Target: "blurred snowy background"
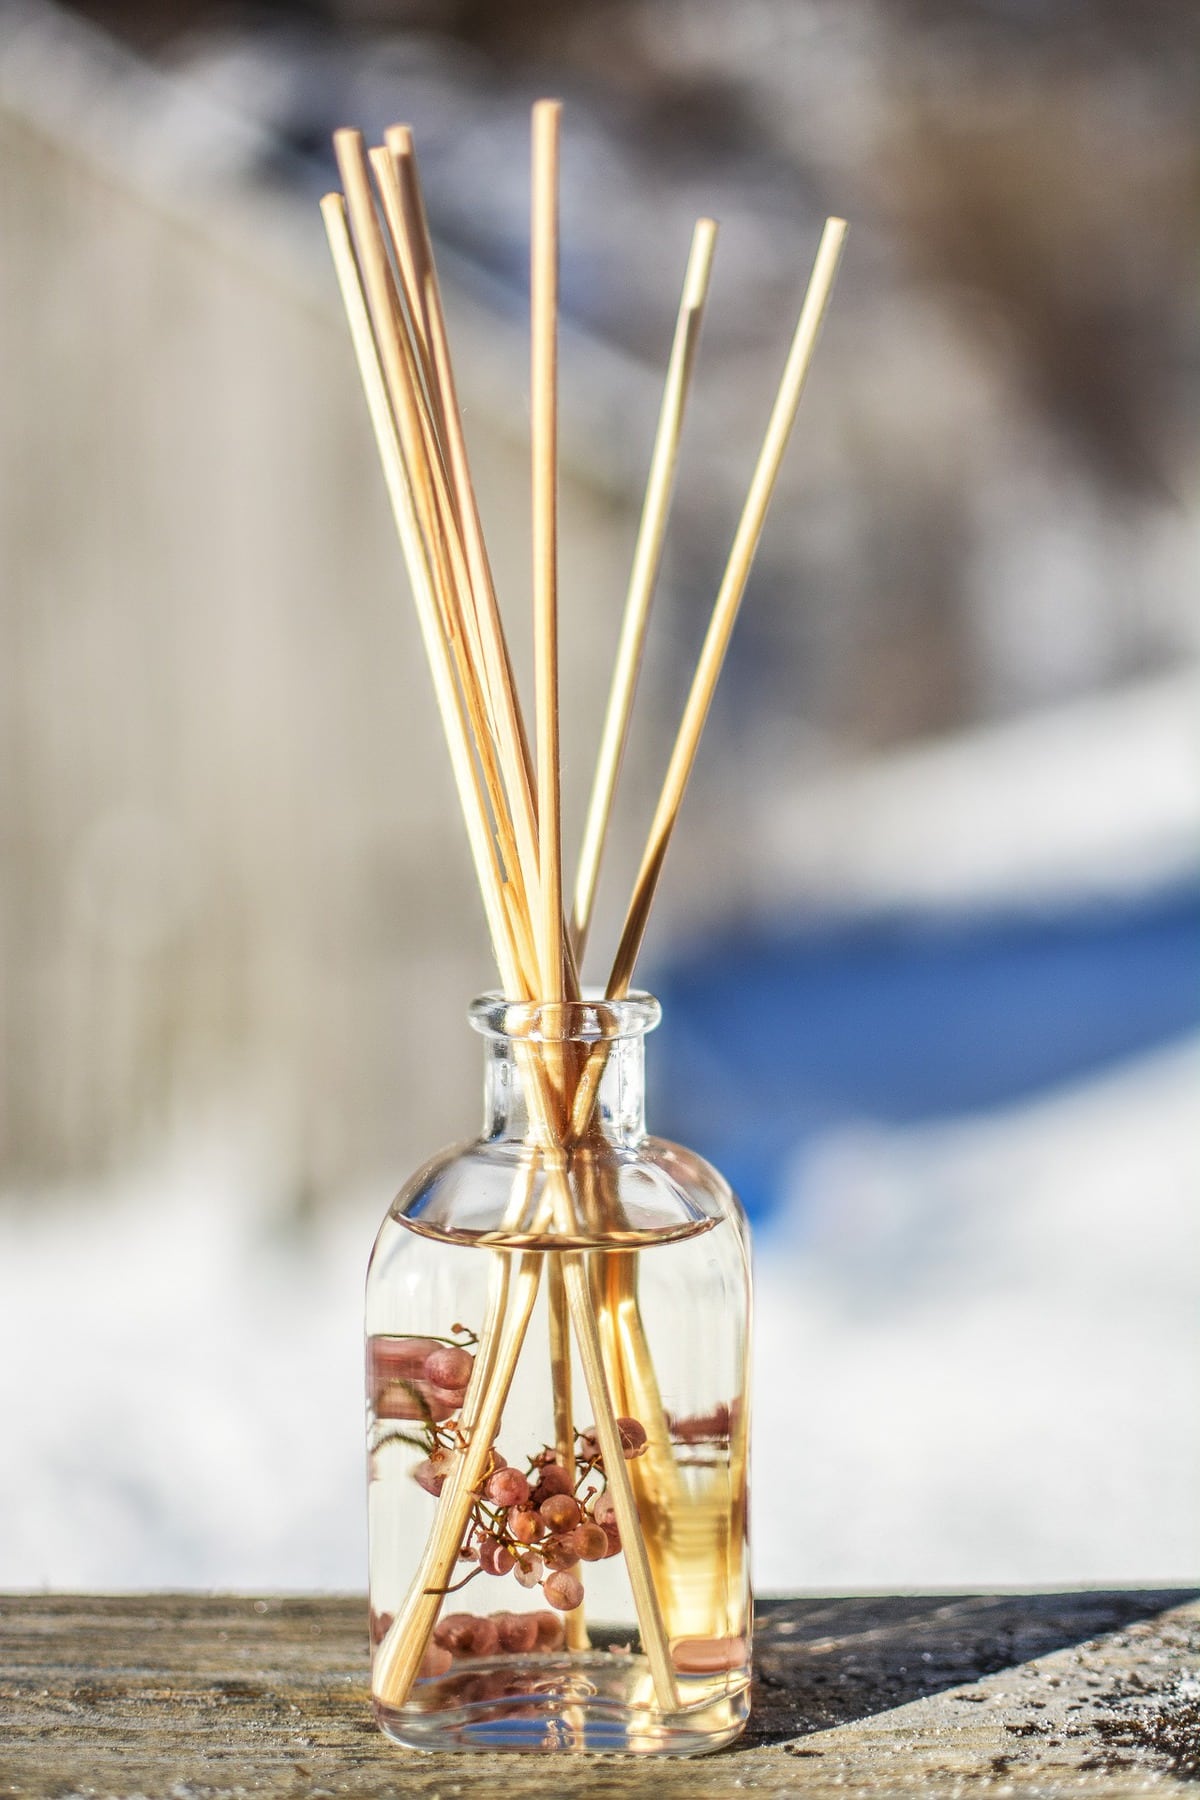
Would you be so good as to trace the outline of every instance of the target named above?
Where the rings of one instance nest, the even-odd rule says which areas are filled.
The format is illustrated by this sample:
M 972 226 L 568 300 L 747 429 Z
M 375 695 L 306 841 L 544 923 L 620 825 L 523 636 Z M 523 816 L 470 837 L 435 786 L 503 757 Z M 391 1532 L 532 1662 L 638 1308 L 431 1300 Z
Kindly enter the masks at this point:
M 565 98 L 563 694 L 569 837 L 578 830 L 691 220 L 711 210 L 723 226 L 663 588 L 594 939 L 601 972 L 824 212 L 853 221 L 843 274 L 667 877 L 641 976 L 667 1007 L 651 1051 L 652 1125 L 710 1152 L 746 1195 L 761 1246 L 754 1554 L 765 1588 L 1193 1580 L 1199 1558 L 1200 653 L 1195 232 L 1200 192 L 1200 21 L 1190 4 L 995 0 L 586 0 L 548 12 L 523 0 L 91 5 L 0 4 L 0 1386 L 0 1585 L 361 1587 L 364 1575 L 359 1328 L 364 1260 L 391 1193 L 415 1160 L 475 1127 L 479 1068 L 463 1009 L 491 972 L 419 647 L 316 212 L 335 124 L 416 127 L 493 555 L 526 673 L 526 103 L 549 90 Z

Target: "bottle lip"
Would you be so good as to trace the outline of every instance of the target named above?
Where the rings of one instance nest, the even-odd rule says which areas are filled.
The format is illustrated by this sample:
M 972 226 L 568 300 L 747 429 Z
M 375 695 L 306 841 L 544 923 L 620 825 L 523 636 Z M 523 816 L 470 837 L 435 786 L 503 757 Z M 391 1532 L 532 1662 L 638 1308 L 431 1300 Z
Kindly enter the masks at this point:
M 607 1042 L 640 1037 L 656 1028 L 661 1019 L 661 1005 L 650 993 L 635 991 L 618 1001 L 597 995 L 570 1002 L 511 1002 L 500 993 L 488 992 L 475 999 L 468 1009 L 468 1019 L 474 1030 L 491 1039 L 547 1043 L 579 1042 L 584 1043 Z

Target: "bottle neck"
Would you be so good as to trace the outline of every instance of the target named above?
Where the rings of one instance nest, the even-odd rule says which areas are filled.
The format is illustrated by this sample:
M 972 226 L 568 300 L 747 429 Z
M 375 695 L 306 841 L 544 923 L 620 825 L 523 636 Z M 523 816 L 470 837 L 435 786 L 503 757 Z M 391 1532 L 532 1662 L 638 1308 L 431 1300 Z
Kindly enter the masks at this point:
M 529 1103 L 530 1083 L 540 1088 L 549 1076 L 564 1072 L 569 1092 L 573 1090 L 593 1055 L 604 1057 L 597 1101 L 591 1113 L 588 1135 L 618 1147 L 636 1147 L 645 1136 L 644 1073 L 644 1038 L 640 1033 L 602 1043 L 570 1039 L 558 1044 L 531 1043 L 500 1035 L 487 1037 L 484 1043 L 485 1071 L 484 1138 L 491 1140 L 522 1140 L 539 1137 L 544 1111 L 535 1092 L 532 1109 Z

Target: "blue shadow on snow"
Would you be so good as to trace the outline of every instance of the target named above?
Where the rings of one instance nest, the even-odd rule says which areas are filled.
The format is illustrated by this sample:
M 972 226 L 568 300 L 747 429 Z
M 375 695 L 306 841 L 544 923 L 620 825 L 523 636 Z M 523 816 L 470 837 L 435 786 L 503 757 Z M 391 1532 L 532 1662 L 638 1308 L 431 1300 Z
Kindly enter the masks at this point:
M 707 1154 L 738 1189 L 752 1218 L 766 1218 L 775 1206 L 785 1161 L 811 1136 L 847 1119 L 900 1123 L 937 1120 L 1018 1103 L 1153 1048 L 1200 1026 L 1200 884 L 1123 898 L 1009 913 L 896 915 L 722 932 L 658 961 L 651 984 L 664 1006 L 663 1049 L 652 1060 L 652 1127 Z

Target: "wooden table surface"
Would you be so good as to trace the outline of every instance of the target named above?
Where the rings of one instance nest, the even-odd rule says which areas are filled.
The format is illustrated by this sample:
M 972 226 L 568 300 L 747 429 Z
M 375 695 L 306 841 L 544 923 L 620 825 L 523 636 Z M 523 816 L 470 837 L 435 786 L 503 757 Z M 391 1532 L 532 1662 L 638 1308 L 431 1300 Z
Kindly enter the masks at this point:
M 788 1600 L 762 1604 L 757 1634 L 757 1698 L 751 1729 L 739 1744 L 717 1756 L 685 1762 L 628 1759 L 423 1755 L 401 1751 L 377 1733 L 366 1700 L 365 1602 L 354 1597 L 0 1596 L 0 1795 L 103 1800 L 216 1800 L 236 1796 L 410 1797 L 414 1800 L 511 1800 L 542 1794 L 706 1800 L 738 1794 L 823 1796 L 1012 1794 L 1022 1796 L 1200 1795 L 1200 1592 L 1177 1590 Z

